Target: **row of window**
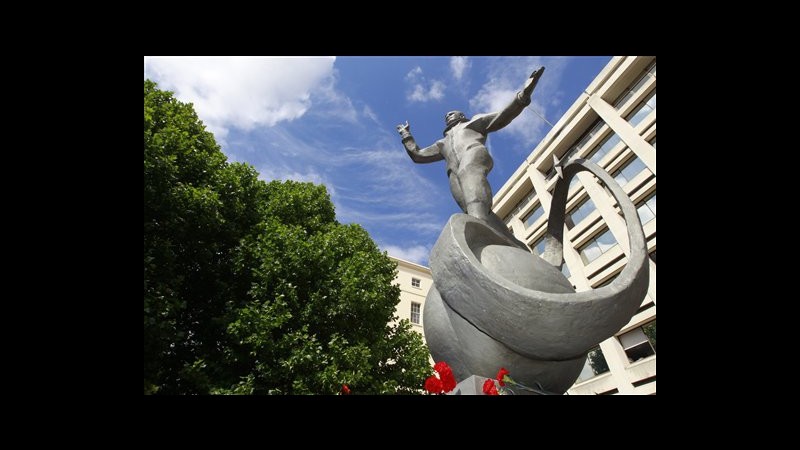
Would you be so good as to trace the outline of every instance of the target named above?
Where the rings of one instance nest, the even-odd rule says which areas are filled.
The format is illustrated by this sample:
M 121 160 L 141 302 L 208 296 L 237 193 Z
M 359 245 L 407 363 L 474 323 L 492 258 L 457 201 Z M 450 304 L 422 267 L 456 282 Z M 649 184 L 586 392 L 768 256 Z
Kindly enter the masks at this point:
M 519 201 L 515 206 L 510 213 L 507 214 L 503 220 L 506 225 L 509 225 L 510 221 L 516 214 L 520 212 L 525 205 L 534 197 L 536 196 L 536 193 L 531 186 L 529 191 L 524 198 Z
M 612 175 L 619 185 L 623 187 L 637 175 L 646 169 L 644 163 L 634 155 L 613 173 Z M 582 203 L 573 208 L 573 212 L 568 213 L 567 222 L 568 226 L 572 228 L 587 216 L 595 207 L 588 197 Z M 620 142 L 619 137 L 612 131 L 591 155 L 590 159 L 597 164 L 607 155 L 610 150 Z M 521 219 L 529 228 L 545 213 L 540 203 Z M 528 201 L 536 195 L 535 191 L 531 189 L 524 199 L 518 203 L 513 211 L 507 215 L 504 221 L 508 225 L 511 218 L 526 205 Z M 576 183 L 580 182 L 576 176 L 570 184 L 570 192 Z M 655 137 L 650 141 L 655 150 L 656 144 Z M 572 157 L 572 151 L 566 157 Z M 600 126 L 605 122 L 600 121 Z M 548 178 L 552 174 L 548 173 Z
M 589 156 L 589 159 L 596 164 L 600 165 L 600 162 L 621 140 L 617 134 L 612 130 L 603 140 Z M 603 124 L 606 122 L 602 122 Z
M 628 115 L 627 120 L 632 127 L 636 127 L 640 122 L 652 112 L 656 112 L 656 91 L 654 88 L 653 91 Z
M 656 354 L 656 321 L 655 319 L 643 325 L 618 336 L 619 341 L 624 350 L 629 362 L 632 363 L 642 359 Z M 577 380 L 576 383 L 582 382 L 609 371 L 607 362 L 600 347 L 596 346 L 588 352 L 586 363 Z
M 638 157 L 634 156 L 625 163 L 625 164 L 616 170 L 612 175 L 619 185 L 623 187 L 637 175 L 646 169 L 646 167 Z
M 656 195 L 654 192 L 649 198 L 642 202 L 640 204 L 637 208 L 637 212 L 643 226 L 649 222 L 656 217 Z
M 618 109 L 624 105 L 629 99 L 635 97 L 643 86 L 651 77 L 656 78 L 656 61 L 654 60 L 643 72 L 634 84 L 625 90 L 614 103 L 614 107 Z M 560 159 L 564 159 L 564 165 L 575 155 L 601 130 L 605 123 L 602 119 L 598 119 L 588 129 L 563 155 Z M 645 116 L 656 109 L 656 93 L 655 88 L 625 119 L 635 128 Z M 588 157 L 597 164 L 615 146 L 620 142 L 619 136 L 612 130 Z M 550 180 L 555 173 L 555 169 L 551 167 L 546 173 L 546 180 Z
M 606 229 L 603 233 L 599 234 L 582 245 L 578 250 L 584 265 L 587 265 L 615 246 L 617 242 L 609 229 Z
M 614 103 L 614 107 L 618 109 L 622 107 L 629 99 L 635 97 L 644 84 L 648 82 L 650 78 L 656 79 L 656 61 L 654 60 L 643 72 L 639 77 L 635 83 L 634 83 L 622 93 Z
M 544 215 L 544 211 L 540 204 L 538 204 L 529 213 L 524 216 L 523 221 L 527 227 L 532 226 L 538 219 Z
M 588 215 L 597 208 L 588 195 L 584 200 L 570 210 L 565 217 L 565 222 L 569 228 L 573 228 L 588 216 Z
M 617 243 L 609 228 L 604 231 L 582 245 L 578 250 L 585 265 L 587 265 L 612 248 Z M 656 217 L 656 194 L 655 192 L 637 205 L 637 213 L 643 226 L 652 220 Z

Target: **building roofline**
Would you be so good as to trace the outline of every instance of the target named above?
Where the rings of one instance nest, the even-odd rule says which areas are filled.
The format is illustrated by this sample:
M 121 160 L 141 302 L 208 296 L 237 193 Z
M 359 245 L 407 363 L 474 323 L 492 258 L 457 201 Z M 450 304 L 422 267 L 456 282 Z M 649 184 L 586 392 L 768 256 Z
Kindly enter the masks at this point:
M 402 259 L 391 255 L 387 255 L 392 259 L 397 261 L 397 262 L 428 273 L 431 273 L 431 269 L 428 267 L 412 262 Z

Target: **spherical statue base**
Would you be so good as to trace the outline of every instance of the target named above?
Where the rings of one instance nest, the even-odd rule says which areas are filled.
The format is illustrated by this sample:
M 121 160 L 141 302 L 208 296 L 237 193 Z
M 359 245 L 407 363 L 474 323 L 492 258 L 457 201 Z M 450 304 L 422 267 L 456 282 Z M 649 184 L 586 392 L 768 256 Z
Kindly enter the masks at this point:
M 448 362 L 458 380 L 464 380 L 473 375 L 486 378 L 494 377 L 501 367 L 508 369 L 513 379 L 526 386 L 540 386 L 542 390 L 559 394 L 565 392 L 574 382 L 583 367 L 586 357 L 585 351 L 570 355 L 539 355 L 529 340 L 518 340 L 518 348 L 507 345 L 507 341 L 516 342 L 512 332 L 506 340 L 502 333 L 529 326 L 532 316 L 517 307 L 520 302 L 537 302 L 525 295 L 529 292 L 563 294 L 575 293 L 573 287 L 559 270 L 536 255 L 521 249 L 508 239 L 477 219 L 463 214 L 456 214 L 451 219 L 437 242 L 431 257 L 434 285 L 429 291 L 424 308 L 424 324 L 427 343 L 435 360 Z M 542 330 L 544 342 L 562 338 Z M 465 318 L 464 313 L 481 319 L 483 323 Z M 494 336 L 488 330 L 500 330 Z

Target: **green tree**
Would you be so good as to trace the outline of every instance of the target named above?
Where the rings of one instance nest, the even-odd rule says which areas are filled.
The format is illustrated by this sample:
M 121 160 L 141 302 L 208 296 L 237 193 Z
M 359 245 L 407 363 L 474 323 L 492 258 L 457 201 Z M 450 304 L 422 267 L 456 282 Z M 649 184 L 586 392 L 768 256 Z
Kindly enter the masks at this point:
M 431 374 L 427 349 L 406 320 L 390 326 L 400 290 L 393 283 L 396 267 L 359 225 L 339 225 L 326 188 L 309 183 L 260 181 L 252 166 L 228 162 L 189 104 L 183 104 L 148 80 L 144 82 L 144 393 L 337 393 L 345 382 L 356 393 L 418 393 L 424 379 Z
M 654 351 L 656 350 L 656 319 L 642 326 L 643 331 L 650 341 Z
M 588 352 L 588 359 L 591 367 L 595 375 L 598 375 L 609 371 L 607 363 L 601 350 L 599 346 L 598 346 Z

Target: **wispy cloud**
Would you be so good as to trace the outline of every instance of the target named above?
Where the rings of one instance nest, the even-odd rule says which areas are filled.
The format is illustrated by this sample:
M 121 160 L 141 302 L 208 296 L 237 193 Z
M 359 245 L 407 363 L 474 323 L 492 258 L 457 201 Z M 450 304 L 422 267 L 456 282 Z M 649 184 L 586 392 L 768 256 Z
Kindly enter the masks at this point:
M 363 116 L 368 118 L 371 120 L 376 124 L 380 126 L 384 126 L 383 125 L 379 120 L 377 116 L 374 112 L 368 105 L 364 105 L 362 111 Z
M 308 112 L 315 114 L 321 118 L 338 120 L 353 124 L 357 123 L 359 119 L 358 113 L 351 99 L 336 89 L 336 84 L 338 81 L 338 71 L 334 69 L 329 77 L 324 78 L 320 84 L 311 92 L 311 99 L 315 107 Z
M 389 255 L 408 261 L 423 265 L 427 265 L 430 252 L 428 247 L 420 245 L 416 245 L 408 247 L 402 247 L 394 245 L 381 245 L 382 250 L 387 251 Z
M 471 64 L 468 58 L 463 56 L 455 56 L 450 58 L 450 67 L 453 77 L 457 80 L 461 80 L 465 72 L 471 65 Z
M 423 71 L 419 65 L 406 74 L 406 81 L 410 84 L 411 88 L 407 94 L 407 99 L 412 102 L 426 102 L 432 100 L 441 100 L 444 96 L 444 91 L 446 86 L 442 81 L 434 79 L 429 81 L 423 74 Z
M 441 231 L 446 221 L 446 216 L 443 221 L 430 212 L 383 212 L 365 208 L 352 208 L 348 202 L 336 206 L 337 219 L 344 223 L 358 223 L 367 227 L 377 225 L 387 229 L 404 232 L 405 233 L 392 233 L 392 237 L 401 240 L 407 240 L 409 235 L 414 234 L 414 238 L 435 236 Z
M 269 182 L 273 180 L 291 180 L 301 182 L 308 182 L 325 185 L 332 198 L 336 193 L 334 185 L 326 176 L 322 175 L 312 168 L 303 172 L 299 172 L 284 166 L 279 167 L 271 166 L 263 166 L 257 169 L 259 173 L 259 179 Z
M 291 121 L 304 115 L 311 105 L 311 91 L 322 84 L 323 89 L 329 85 L 335 58 L 331 57 L 298 58 L 278 57 L 145 57 L 145 77 L 158 82 L 160 88 L 174 91 L 180 100 L 193 103 L 198 115 L 218 139 L 225 139 L 231 126 L 249 130 L 260 125 L 271 126 L 282 121 Z
M 410 233 L 433 237 L 440 231 L 445 219 L 439 216 L 438 210 L 452 201 L 449 191 L 427 179 L 408 157 L 393 134 L 373 126 L 357 126 L 358 132 L 336 133 L 305 119 L 291 124 L 282 124 L 248 133 L 231 133 L 230 151 L 235 155 L 240 154 L 256 166 L 263 180 L 286 179 L 326 184 L 336 209 L 337 219 L 344 223 L 359 223 L 371 230 L 386 229 L 386 242 L 395 242 L 395 238 Z

